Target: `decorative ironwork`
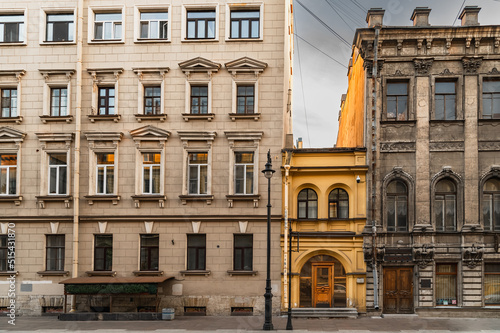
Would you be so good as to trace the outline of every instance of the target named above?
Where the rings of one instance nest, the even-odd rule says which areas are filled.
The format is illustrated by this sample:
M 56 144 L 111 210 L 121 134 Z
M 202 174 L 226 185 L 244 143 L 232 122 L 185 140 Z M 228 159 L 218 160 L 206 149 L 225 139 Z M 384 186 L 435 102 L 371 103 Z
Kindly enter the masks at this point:
M 476 247 L 474 243 L 471 247 L 463 249 L 463 261 L 468 267 L 472 269 L 482 262 L 483 255 L 483 251 L 484 252 L 482 247 Z

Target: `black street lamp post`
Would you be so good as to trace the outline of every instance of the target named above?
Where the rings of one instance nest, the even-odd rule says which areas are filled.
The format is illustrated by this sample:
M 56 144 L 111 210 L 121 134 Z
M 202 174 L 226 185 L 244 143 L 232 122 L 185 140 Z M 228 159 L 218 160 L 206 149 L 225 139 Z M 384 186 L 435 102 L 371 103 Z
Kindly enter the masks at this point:
M 270 275 L 271 239 L 271 229 L 270 225 L 271 215 L 271 189 L 271 178 L 275 170 L 272 169 L 270 150 L 268 150 L 267 158 L 267 162 L 265 165 L 265 169 L 261 171 L 263 172 L 268 181 L 268 193 L 267 216 L 267 266 L 266 291 L 264 295 L 265 299 L 265 321 L 263 326 L 263 330 L 273 330 L 272 317 L 272 292 Z

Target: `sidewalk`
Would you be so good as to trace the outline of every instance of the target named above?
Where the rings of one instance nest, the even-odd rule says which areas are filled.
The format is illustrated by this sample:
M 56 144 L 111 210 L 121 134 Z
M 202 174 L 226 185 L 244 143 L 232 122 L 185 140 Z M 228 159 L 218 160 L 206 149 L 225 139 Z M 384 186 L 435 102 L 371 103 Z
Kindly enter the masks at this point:
M 223 333 L 238 332 L 261 332 L 264 321 L 264 316 L 242 317 L 192 317 L 180 316 L 171 321 L 126 321 L 61 322 L 55 317 L 22 317 L 16 317 L 15 326 L 9 325 L 6 317 L 0 317 L 0 332 L 72 332 L 76 331 L 83 332 L 156 332 L 219 332 Z M 382 332 L 402 332 L 406 333 L 419 332 L 436 332 L 440 333 L 455 332 L 480 332 L 485 333 L 500 332 L 500 318 L 420 318 L 416 316 L 392 316 L 387 318 L 379 318 L 363 317 L 356 319 L 307 319 L 301 318 L 293 319 L 294 332 L 330 332 L 353 333 Z M 287 317 L 273 317 L 274 328 L 279 332 L 285 332 Z

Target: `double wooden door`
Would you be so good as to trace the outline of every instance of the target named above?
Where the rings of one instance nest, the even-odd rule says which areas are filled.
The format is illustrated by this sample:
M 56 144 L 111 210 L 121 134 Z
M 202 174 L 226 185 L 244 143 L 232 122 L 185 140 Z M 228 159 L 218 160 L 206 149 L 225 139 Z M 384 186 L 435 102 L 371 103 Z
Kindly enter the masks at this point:
M 384 313 L 394 313 L 405 314 L 414 312 L 413 299 L 413 267 L 384 267 L 383 273 L 384 289 L 383 309 Z

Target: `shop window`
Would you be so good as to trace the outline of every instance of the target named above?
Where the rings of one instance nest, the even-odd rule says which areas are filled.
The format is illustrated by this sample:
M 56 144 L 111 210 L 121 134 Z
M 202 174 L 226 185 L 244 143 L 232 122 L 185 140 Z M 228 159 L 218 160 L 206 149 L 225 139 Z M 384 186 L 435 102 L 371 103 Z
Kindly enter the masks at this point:
M 439 306 L 457 306 L 457 264 L 436 264 L 436 284 L 435 288 L 436 305 Z

